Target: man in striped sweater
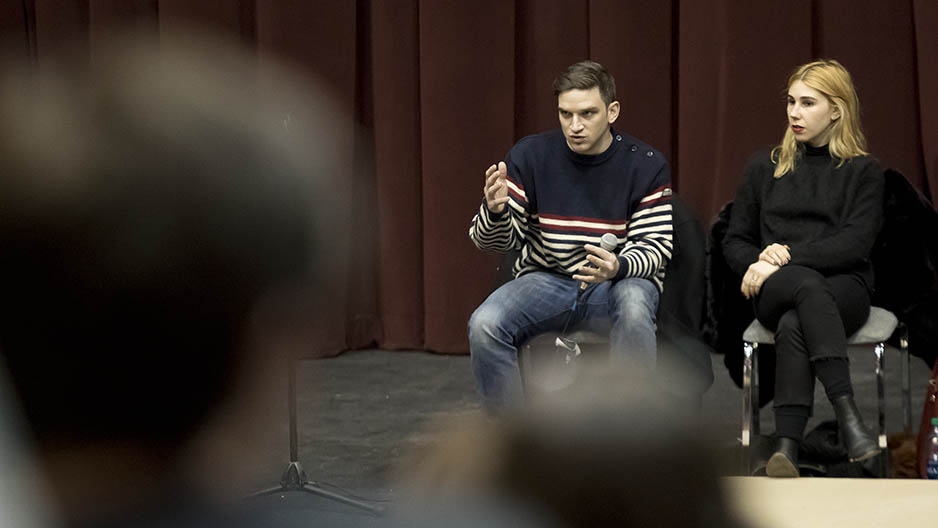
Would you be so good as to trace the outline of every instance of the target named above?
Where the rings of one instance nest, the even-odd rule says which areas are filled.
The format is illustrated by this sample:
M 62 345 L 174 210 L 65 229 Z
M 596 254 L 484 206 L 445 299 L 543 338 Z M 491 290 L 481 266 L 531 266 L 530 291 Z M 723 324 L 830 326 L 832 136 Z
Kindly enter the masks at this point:
M 611 360 L 639 376 L 648 376 L 656 362 L 655 315 L 672 246 L 670 168 L 661 153 L 646 144 L 612 128 L 620 109 L 612 76 L 598 63 L 586 61 L 574 64 L 553 81 L 561 128 L 523 138 L 512 148 L 505 159 L 485 170 L 484 200 L 469 229 L 469 235 L 478 248 L 501 252 L 521 250 L 512 270 L 515 278 L 494 291 L 470 317 L 468 328 L 472 364 L 478 390 L 487 409 L 496 413 L 516 404 L 521 400 L 521 384 L 517 348 L 532 336 L 549 331 L 562 332 L 583 328 L 610 334 Z M 604 233 L 613 233 L 618 244 L 611 252 L 599 246 Z

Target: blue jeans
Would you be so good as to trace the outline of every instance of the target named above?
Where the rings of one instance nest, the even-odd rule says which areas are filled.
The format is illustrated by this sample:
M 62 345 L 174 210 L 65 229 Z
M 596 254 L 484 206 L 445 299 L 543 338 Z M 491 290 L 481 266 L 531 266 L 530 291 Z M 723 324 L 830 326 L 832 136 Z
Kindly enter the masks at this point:
M 497 411 L 520 403 L 522 390 L 517 348 L 533 336 L 550 331 L 561 332 L 569 317 L 568 331 L 583 329 L 610 335 L 611 359 L 651 373 L 656 364 L 656 313 L 660 294 L 653 283 L 648 279 L 628 278 L 613 282 L 608 281 L 592 285 L 583 292 L 571 317 L 571 311 L 577 298 L 578 282 L 568 277 L 545 272 L 532 272 L 509 281 L 491 294 L 472 314 L 468 325 L 471 359 L 477 390 L 488 410 Z

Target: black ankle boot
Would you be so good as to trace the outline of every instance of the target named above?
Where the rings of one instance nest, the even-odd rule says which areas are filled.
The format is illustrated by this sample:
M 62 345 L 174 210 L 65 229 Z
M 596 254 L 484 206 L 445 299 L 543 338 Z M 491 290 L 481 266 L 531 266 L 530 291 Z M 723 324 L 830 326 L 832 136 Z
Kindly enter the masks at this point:
M 781 478 L 786 478 L 798 477 L 800 474 L 798 467 L 798 452 L 799 444 L 796 440 L 785 437 L 779 437 L 776 446 L 776 450 L 770 458 L 766 466 L 766 475 L 770 477 Z
M 873 435 L 866 428 L 851 394 L 835 398 L 832 402 L 840 431 L 848 452 L 848 457 L 852 463 L 869 459 L 880 453 L 879 446 Z

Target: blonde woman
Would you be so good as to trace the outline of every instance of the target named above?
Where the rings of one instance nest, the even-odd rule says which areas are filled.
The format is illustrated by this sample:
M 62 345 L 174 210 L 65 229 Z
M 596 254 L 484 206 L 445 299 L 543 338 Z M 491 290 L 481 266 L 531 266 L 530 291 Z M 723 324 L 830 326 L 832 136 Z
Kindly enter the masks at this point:
M 765 469 L 771 477 L 798 477 L 798 448 L 813 405 L 815 377 L 821 382 L 833 406 L 851 461 L 862 461 L 878 455 L 878 444 L 865 426 L 855 404 L 846 353 L 846 338 L 862 326 L 868 317 L 874 276 L 869 257 L 882 220 L 883 170 L 868 153 L 859 117 L 859 102 L 849 72 L 835 60 L 822 60 L 800 66 L 789 78 L 787 88 L 788 125 L 780 146 L 758 152 L 749 159 L 734 203 L 730 224 L 722 246 L 729 266 L 742 277 L 741 293 L 753 302 L 757 320 L 775 332 L 777 358 L 775 408 L 777 446 Z

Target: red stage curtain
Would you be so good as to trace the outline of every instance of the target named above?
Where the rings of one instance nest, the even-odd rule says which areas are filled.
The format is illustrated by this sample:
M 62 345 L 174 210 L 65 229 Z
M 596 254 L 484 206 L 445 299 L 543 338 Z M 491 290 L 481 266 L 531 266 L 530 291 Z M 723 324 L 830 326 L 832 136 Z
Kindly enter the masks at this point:
M 328 355 L 355 348 L 424 349 L 447 353 L 466 353 L 465 325 L 469 315 L 491 290 L 498 256 L 477 251 L 467 238 L 468 222 L 481 201 L 482 170 L 501 158 L 518 138 L 556 125 L 551 79 L 568 64 L 589 57 L 604 63 L 616 77 L 623 110 L 617 127 L 654 144 L 671 159 L 676 187 L 704 223 L 734 194 L 743 162 L 753 150 L 777 142 L 786 125 L 783 85 L 794 66 L 818 57 L 837 58 L 851 70 L 861 98 L 864 123 L 872 151 L 885 166 L 897 168 L 934 200 L 938 190 L 938 4 L 930 0 L 785 0 L 757 2 L 722 0 L 675 0 L 656 2 L 629 0 L 371 0 L 316 2 L 294 0 L 0 0 L 0 53 L 39 65 L 63 45 L 93 53 L 118 28 L 128 24 L 159 36 L 184 27 L 227 34 L 257 49 L 259 68 L 272 58 L 287 61 L 305 76 L 327 86 L 349 118 L 345 121 L 302 124 L 331 129 L 345 167 L 338 195 L 329 199 L 341 204 L 341 237 L 331 249 L 337 271 L 322 291 L 329 308 L 314 316 L 322 338 L 310 346 L 310 355 Z

